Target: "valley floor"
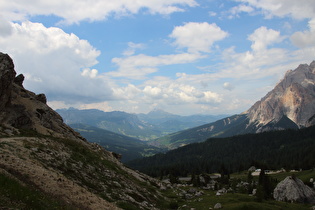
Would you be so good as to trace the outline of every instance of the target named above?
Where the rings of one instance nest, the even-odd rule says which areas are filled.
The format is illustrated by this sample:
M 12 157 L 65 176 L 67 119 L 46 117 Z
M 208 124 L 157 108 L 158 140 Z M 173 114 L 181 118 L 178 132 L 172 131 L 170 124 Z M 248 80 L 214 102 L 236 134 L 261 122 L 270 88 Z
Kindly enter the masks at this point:
M 179 178 L 181 184 L 172 184 L 177 187 L 169 188 L 163 192 L 165 195 L 173 200 L 170 206 L 174 209 L 189 209 L 202 210 L 215 209 L 221 206 L 221 208 L 234 210 L 239 209 L 262 210 L 270 209 L 271 210 L 277 209 L 296 210 L 296 209 L 307 210 L 314 209 L 315 205 L 284 202 L 280 202 L 275 200 L 264 200 L 258 201 L 257 197 L 253 195 L 249 194 L 245 192 L 224 192 L 221 194 L 217 192 L 221 190 L 206 189 L 203 187 L 193 187 L 192 185 L 186 184 L 189 179 L 187 177 L 183 178 Z M 307 171 L 297 171 L 272 173 L 269 175 L 273 178 L 281 181 L 286 177 L 294 174 L 295 176 L 299 178 L 305 182 L 311 178 L 315 177 L 315 170 L 311 170 Z M 246 170 L 245 172 L 232 174 L 231 176 L 231 180 L 236 180 L 240 183 L 246 181 L 248 174 Z M 258 181 L 258 177 L 254 177 L 254 180 Z

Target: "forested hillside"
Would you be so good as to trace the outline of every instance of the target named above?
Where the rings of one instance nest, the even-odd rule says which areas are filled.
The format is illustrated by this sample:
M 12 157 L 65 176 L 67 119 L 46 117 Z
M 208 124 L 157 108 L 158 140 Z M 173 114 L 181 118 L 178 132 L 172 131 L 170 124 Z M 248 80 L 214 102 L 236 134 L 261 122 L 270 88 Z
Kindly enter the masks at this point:
M 230 173 L 240 171 L 248 168 L 253 165 L 270 169 L 278 169 L 282 168 L 289 169 L 309 169 L 315 167 L 315 126 L 298 130 L 273 131 L 256 134 L 249 134 L 241 135 L 225 138 L 213 138 L 201 143 L 196 143 L 173 150 L 165 154 L 158 154 L 154 156 L 130 162 L 128 165 L 135 169 L 139 170 L 152 176 L 160 176 L 170 174 L 178 176 L 185 176 L 188 174 L 194 174 L 218 172 Z
M 163 151 L 162 149 L 152 146 L 146 144 L 146 142 L 133 138 L 102 129 L 95 127 L 82 124 L 71 124 L 72 128 L 79 133 L 90 142 L 98 143 L 100 145 L 110 151 L 117 153 L 122 156 L 121 161 L 124 162 L 143 157 L 152 155 Z

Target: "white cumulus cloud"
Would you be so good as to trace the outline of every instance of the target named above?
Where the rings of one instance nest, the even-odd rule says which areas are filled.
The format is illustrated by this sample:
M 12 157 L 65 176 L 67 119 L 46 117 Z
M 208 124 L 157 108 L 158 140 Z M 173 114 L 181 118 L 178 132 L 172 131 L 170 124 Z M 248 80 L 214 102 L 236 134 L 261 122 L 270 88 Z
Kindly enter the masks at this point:
M 153 14 L 157 13 L 162 14 L 170 14 L 174 12 L 179 12 L 184 11 L 185 7 L 193 7 L 198 5 L 195 0 L 118 0 L 71 0 L 63 1 L 65 0 L 44 1 L 30 0 L 26 1 L 14 0 L 8 1 L 0 1 L 0 11 L 3 11 L 3 15 L 13 20 L 25 20 L 29 18 L 29 16 L 44 15 L 54 15 L 63 19 L 63 22 L 70 24 L 74 23 L 78 23 L 85 20 L 92 21 L 96 21 L 103 20 L 114 14 L 117 16 L 133 14 L 138 13 L 142 8 Z
M 309 26 L 309 30 L 303 31 L 304 32 L 299 31 L 294 33 L 290 38 L 293 44 L 298 47 L 303 48 L 313 46 L 315 46 L 315 18 L 313 19 L 311 19 L 308 24 Z
M 80 74 L 83 76 L 92 78 L 96 78 L 98 74 L 98 70 L 94 69 L 91 69 L 87 68 L 82 70 L 84 71 Z
M 226 81 L 223 85 L 223 88 L 230 91 L 234 89 L 234 87 L 231 83 L 227 82 Z
M 47 28 L 43 25 L 39 23 L 33 23 L 28 21 L 20 24 L 16 23 L 10 23 L 12 32 L 10 36 L 0 37 L 0 45 L 2 51 L 9 54 L 14 59 L 17 73 L 23 73 L 26 78 L 24 84 L 26 88 L 37 93 L 43 92 L 47 94 L 48 100 L 65 100 L 66 104 L 76 100 L 93 103 L 111 97 L 111 90 L 103 79 L 97 77 L 98 70 L 89 68 L 97 63 L 97 58 L 101 53 L 88 43 L 88 41 L 80 39 L 75 34 L 69 34 L 58 28 L 53 27 Z
M 239 13 L 245 12 L 250 13 L 254 11 L 254 8 L 250 6 L 242 4 L 239 5 L 231 8 L 229 12 L 230 14 L 229 18 L 230 17 L 231 18 L 235 17 L 239 17 Z
M 4 17 L 0 15 L 0 36 L 5 37 L 11 35 L 12 31 L 12 27 L 9 21 L 7 21 Z
M 158 70 L 157 67 L 160 66 L 175 64 L 179 64 L 190 63 L 202 58 L 204 58 L 204 56 L 197 54 L 184 53 L 180 54 L 161 55 L 157 56 L 150 56 L 143 54 L 135 55 L 127 57 L 119 58 L 113 58 L 111 62 L 115 63 L 118 67 L 117 71 L 109 72 L 108 75 L 115 77 L 124 77 L 132 79 L 144 79 L 147 75 L 155 72 Z
M 214 23 L 210 24 L 206 22 L 201 23 L 195 22 L 190 22 L 183 25 L 183 26 L 176 26 L 170 35 L 170 37 L 175 39 L 174 44 L 180 48 L 187 48 L 189 53 L 210 52 L 211 48 L 216 41 L 222 40 L 228 36 L 228 33 L 224 31 L 218 26 Z
M 145 47 L 145 45 L 141 43 L 138 43 L 128 42 L 128 49 L 126 49 L 123 53 L 124 56 L 129 56 L 134 55 L 136 50 L 139 49 L 144 49 Z
M 274 16 L 282 17 L 289 16 L 295 19 L 315 18 L 315 1 L 313 0 L 298 0 L 300 1 L 294 0 L 249 0 L 234 0 L 238 2 L 246 3 L 251 6 L 262 11 L 268 19 Z
M 249 36 L 248 39 L 253 43 L 251 46 L 254 51 L 260 51 L 265 49 L 270 45 L 272 44 L 281 42 L 284 38 L 285 37 L 281 37 L 280 32 L 272 29 L 267 29 L 266 27 L 262 26 L 254 31 L 254 33 Z

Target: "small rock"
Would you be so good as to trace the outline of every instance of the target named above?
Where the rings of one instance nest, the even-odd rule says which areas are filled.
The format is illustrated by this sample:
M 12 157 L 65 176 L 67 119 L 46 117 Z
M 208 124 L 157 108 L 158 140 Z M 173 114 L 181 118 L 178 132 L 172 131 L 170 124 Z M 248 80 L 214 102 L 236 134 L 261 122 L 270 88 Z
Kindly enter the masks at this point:
M 31 147 L 31 151 L 36 152 L 38 152 L 38 148 L 34 148 L 36 147 L 32 148 Z
M 160 190 L 165 191 L 167 188 L 163 185 L 161 185 L 160 188 Z
M 25 78 L 23 74 L 19 74 L 19 75 L 15 77 L 14 82 L 16 84 L 20 86 L 21 87 L 23 87 L 23 83 L 24 79 Z
M 185 194 L 185 198 L 188 199 L 192 199 L 193 197 L 193 195 L 189 194 Z
M 13 131 L 9 129 L 5 129 L 4 132 L 9 135 L 13 135 Z
M 191 193 L 196 193 L 198 191 L 194 188 L 191 188 L 186 192 Z
M 113 182 L 113 183 L 116 187 L 121 188 L 122 187 L 121 184 L 120 184 L 116 181 Z
M 38 94 L 37 96 L 36 94 L 36 99 L 41 102 L 45 104 L 47 103 L 47 99 L 45 95 L 46 94 Z
M 217 203 L 216 205 L 215 203 L 214 209 L 221 209 L 222 207 L 221 203 Z
M 200 196 L 204 195 L 204 192 L 202 191 L 197 191 L 195 194 L 195 196 Z

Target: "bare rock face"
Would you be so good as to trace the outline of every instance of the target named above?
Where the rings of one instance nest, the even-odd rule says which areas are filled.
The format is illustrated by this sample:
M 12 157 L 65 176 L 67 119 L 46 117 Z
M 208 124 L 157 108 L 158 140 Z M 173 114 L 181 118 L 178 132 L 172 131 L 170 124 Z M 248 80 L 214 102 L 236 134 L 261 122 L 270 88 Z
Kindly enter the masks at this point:
M 0 111 L 4 109 L 7 105 L 8 106 L 11 100 L 11 91 L 13 83 L 16 73 L 14 69 L 14 65 L 12 59 L 6 54 L 0 53 L 0 103 Z
M 306 185 L 299 179 L 295 177 L 289 176 L 282 181 L 278 184 L 274 190 L 274 199 L 278 201 L 294 202 L 301 203 L 309 203 L 314 204 L 315 202 L 315 193 L 311 188 Z
M 263 98 L 252 106 L 247 112 L 251 124 L 255 124 L 259 128 L 258 131 L 262 131 L 275 128 L 274 127 L 265 125 L 277 124 L 285 115 L 287 121 L 291 121 L 299 128 L 311 126 L 315 122 L 312 119 L 315 113 L 315 60 L 309 65 L 305 64 L 301 65 L 293 71 L 291 70 L 287 72 L 283 80 L 278 83 L 276 87 Z
M 0 123 L 6 126 L 6 130 L 23 129 L 30 129 L 42 134 L 60 137 L 78 139 L 85 139 L 64 123 L 63 120 L 59 114 L 46 105 L 47 100 L 45 94 L 36 94 L 27 90 L 23 86 L 24 76 L 21 74 L 16 77 L 16 73 L 14 69 L 14 65 L 12 59 L 6 54 L 0 53 Z

